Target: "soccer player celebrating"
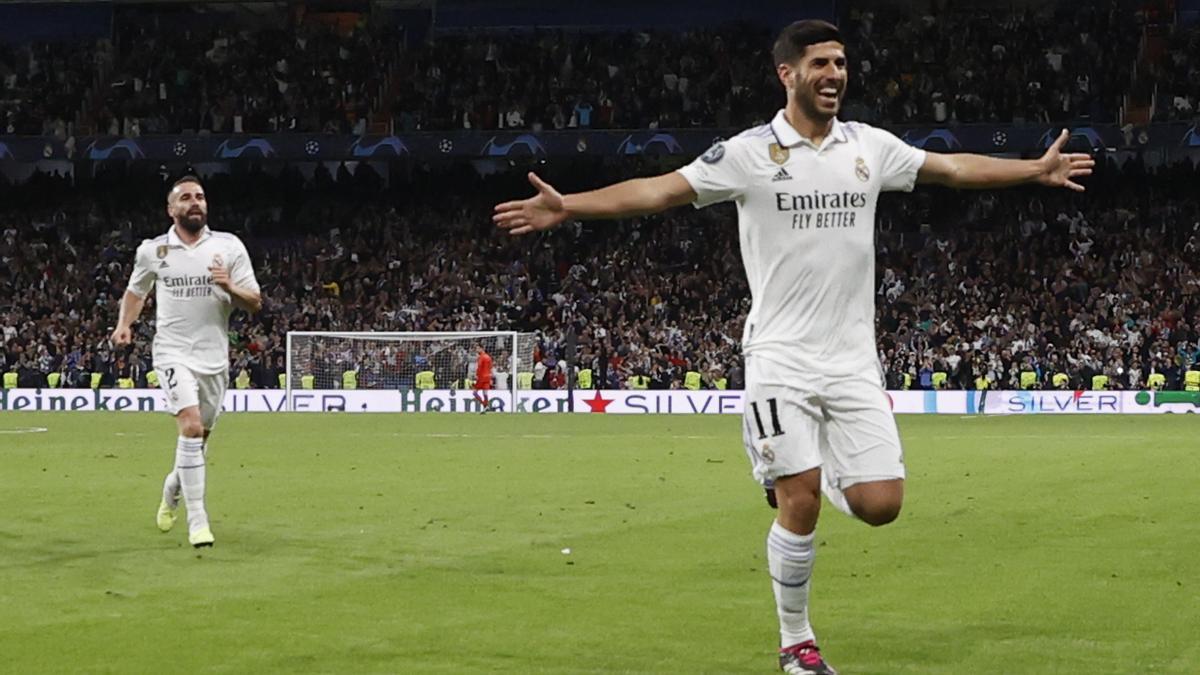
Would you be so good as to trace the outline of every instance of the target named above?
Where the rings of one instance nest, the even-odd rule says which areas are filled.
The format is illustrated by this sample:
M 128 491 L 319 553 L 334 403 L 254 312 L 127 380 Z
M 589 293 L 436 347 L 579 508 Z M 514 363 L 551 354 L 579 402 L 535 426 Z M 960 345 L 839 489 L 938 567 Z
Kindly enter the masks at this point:
M 477 353 L 476 371 L 473 396 L 480 404 L 481 408 L 480 413 L 485 413 L 489 411 L 489 392 L 492 387 L 492 379 L 493 361 L 491 357 L 486 351 L 482 343 L 476 342 L 475 346 Z
M 246 248 L 234 234 L 211 231 L 207 226 L 207 204 L 203 188 L 198 178 L 188 175 L 175 182 L 167 196 L 167 212 L 173 223 L 167 233 L 138 246 L 130 282 L 122 298 L 118 323 L 110 338 L 116 346 L 131 342 L 131 326 L 141 312 L 148 294 L 156 284 L 156 330 L 153 346 L 154 366 L 167 397 L 168 410 L 176 417 L 178 432 L 174 466 L 164 481 L 162 499 L 157 514 L 157 525 L 164 533 L 173 527 L 180 491 L 186 504 L 190 543 L 195 547 L 212 546 L 214 541 L 205 507 L 205 445 L 218 416 L 228 381 L 228 320 L 234 306 L 252 313 L 262 308 L 261 294 Z
M 787 94 L 786 106 L 768 123 L 716 144 L 689 166 L 663 175 L 626 181 L 590 192 L 562 195 L 531 172 L 535 197 L 496 205 L 494 222 L 516 235 L 551 229 L 567 219 L 614 218 L 647 214 L 690 203 L 698 207 L 729 200 L 737 205 L 741 253 L 753 299 L 742 340 L 746 363 L 745 446 L 754 474 L 779 512 L 767 536 L 768 566 L 776 600 L 781 635 L 780 668 L 788 673 L 835 673 L 820 654 L 807 614 L 815 550 L 814 539 L 822 492 L 839 509 L 873 526 L 895 521 L 901 509 L 905 471 L 897 429 L 882 385 L 875 340 L 874 285 L 874 216 L 880 191 L 911 191 L 915 183 L 936 183 L 957 188 L 993 188 L 1032 183 L 1083 191 L 1073 179 L 1091 174 L 1094 161 L 1086 154 L 1064 154 L 1065 130 L 1038 160 L 1009 160 L 969 154 L 932 154 L 909 146 L 884 130 L 836 119 L 847 85 L 847 61 L 839 29 L 824 21 L 796 21 L 782 31 L 773 48 L 775 71 Z

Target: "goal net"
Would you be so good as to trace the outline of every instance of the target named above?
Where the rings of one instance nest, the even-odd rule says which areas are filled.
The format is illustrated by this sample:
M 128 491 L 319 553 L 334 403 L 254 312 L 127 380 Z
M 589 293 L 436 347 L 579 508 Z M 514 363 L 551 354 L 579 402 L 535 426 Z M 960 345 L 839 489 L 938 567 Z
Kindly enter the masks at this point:
M 474 387 L 478 356 L 475 345 L 482 345 L 493 361 L 491 388 L 488 393 L 489 407 L 494 410 L 514 411 L 518 385 L 534 370 L 534 353 L 537 344 L 535 334 L 511 332 L 288 332 L 285 385 L 287 409 L 293 411 L 294 392 L 310 390 L 386 390 L 407 392 L 412 390 L 457 391 L 469 392 Z M 466 402 L 467 408 L 479 409 L 472 398 Z

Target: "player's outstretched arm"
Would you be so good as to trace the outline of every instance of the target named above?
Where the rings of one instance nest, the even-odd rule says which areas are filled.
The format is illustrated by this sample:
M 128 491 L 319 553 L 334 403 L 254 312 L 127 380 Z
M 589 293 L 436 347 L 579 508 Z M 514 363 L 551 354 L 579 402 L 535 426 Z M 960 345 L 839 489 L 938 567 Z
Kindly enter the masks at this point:
M 141 313 L 145 303 L 145 298 L 127 289 L 122 297 L 117 325 L 114 329 L 110 337 L 111 342 L 116 346 L 130 344 L 132 337 L 131 326 Z
M 1069 138 L 1069 133 L 1065 129 L 1041 158 L 1033 160 L 1018 160 L 994 158 L 976 154 L 945 154 L 927 153 L 925 162 L 918 173 L 918 183 L 935 183 L 962 189 L 976 189 L 999 188 L 1034 182 L 1051 187 L 1065 187 L 1082 193 L 1086 189 L 1072 179 L 1090 175 L 1096 162 L 1087 153 L 1065 153 L 1061 150 Z
M 676 171 L 648 178 L 633 179 L 588 192 L 563 195 L 530 171 L 527 177 L 538 193 L 531 198 L 501 203 L 495 207 L 493 221 L 499 227 L 517 235 L 554 228 L 569 218 L 580 220 L 629 217 L 654 213 L 695 201 L 697 196 L 688 181 Z

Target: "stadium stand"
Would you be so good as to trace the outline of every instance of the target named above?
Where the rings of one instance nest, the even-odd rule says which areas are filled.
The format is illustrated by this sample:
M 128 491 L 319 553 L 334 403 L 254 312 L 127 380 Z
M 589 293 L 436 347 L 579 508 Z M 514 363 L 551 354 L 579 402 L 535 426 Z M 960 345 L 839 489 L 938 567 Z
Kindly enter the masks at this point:
M 561 368 L 566 329 L 578 331 L 582 362 L 604 387 L 623 388 L 631 374 L 644 373 L 655 388 L 682 388 L 686 371 L 698 370 L 707 388 L 723 377 L 737 384 L 742 376 L 738 343 L 749 300 L 730 211 L 678 212 L 621 223 L 571 224 L 532 243 L 495 234 L 487 217 L 493 199 L 520 189 L 514 176 L 480 177 L 458 166 L 417 171 L 405 184 L 380 192 L 369 170 L 316 175 L 309 182 L 297 173 L 213 176 L 208 182 L 214 228 L 236 230 L 249 244 L 267 304 L 261 317 L 234 319 L 232 372 L 249 369 L 255 387 L 277 387 L 287 330 L 520 330 L 540 333 L 539 360 L 548 366 L 538 384 L 545 387 Z M 1189 365 L 1199 359 L 1200 280 L 1194 262 L 1200 242 L 1200 204 L 1184 187 L 1200 180 L 1190 162 L 1151 171 L 1132 160 L 1120 167 L 1110 162 L 1085 198 L 1030 189 L 989 195 L 922 190 L 916 197 L 882 201 L 877 263 L 880 353 L 890 385 L 902 389 L 906 373 L 916 389 L 934 372 L 946 372 L 950 388 L 974 388 L 982 377 L 993 387 L 1018 388 L 1021 370 L 1035 371 L 1038 387 L 1051 388 L 1054 374 L 1067 373 L 1073 388 L 1087 388 L 1094 374 L 1107 374 L 1113 388 L 1143 388 L 1151 372 L 1165 374 L 1168 388 L 1178 388 Z M 161 199 L 160 179 L 129 181 L 118 171 L 81 193 L 65 178 L 39 174 L 2 192 L 7 203 L 21 205 L 0 215 L 0 297 L 11 299 L 0 306 L 0 366 L 18 372 L 23 385 L 42 385 L 50 372 L 60 372 L 63 386 L 90 386 L 83 373 L 102 372 L 102 386 L 113 386 L 130 366 L 141 383 L 148 371 L 151 313 L 138 325 L 143 337 L 122 364 L 106 342 L 136 243 L 166 228 L 155 207 Z M 570 165 L 553 170 L 570 186 Z
M 754 23 L 685 26 L 486 28 L 419 34 L 394 15 L 307 11 L 303 5 L 259 15 L 230 6 L 152 4 L 115 6 L 108 29 L 79 36 L 76 29 L 0 33 L 0 137 L 33 135 L 72 143 L 76 134 L 365 134 L 475 130 L 710 129 L 718 135 L 766 120 L 782 95 L 768 58 L 771 29 Z M 491 203 L 528 191 L 513 160 L 485 164 L 408 162 L 381 172 L 369 163 L 263 165 L 230 159 L 207 167 L 213 225 L 239 233 L 251 247 L 268 305 L 260 317 L 234 320 L 232 372 L 248 371 L 255 387 L 279 387 L 284 335 L 290 330 L 517 330 L 538 332 L 538 387 L 562 386 L 566 333 L 579 334 L 580 362 L 600 387 L 624 388 L 635 374 L 655 388 L 682 388 L 688 371 L 701 373 L 702 387 L 741 387 L 740 332 L 749 301 L 730 211 L 678 212 L 619 223 L 572 224 L 531 243 L 497 236 L 488 217 Z M 1200 287 L 1194 262 L 1200 238 L 1196 159 L 1126 151 L 1109 157 L 1085 198 L 1032 189 L 982 195 L 930 190 L 880 201 L 877 264 L 880 356 L 890 388 L 932 388 L 935 372 L 949 388 L 1090 387 L 1095 375 L 1107 376 L 1110 388 L 1144 388 L 1153 373 L 1174 389 L 1200 354 Z M 839 16 L 848 43 L 852 80 L 843 117 L 881 124 L 1008 125 L 1126 122 L 1137 113 L 1158 120 L 1195 121 L 1199 88 L 1196 29 L 1152 9 L 1156 4 L 1056 2 L 982 10 L 941 3 L 926 14 L 880 4 Z M 0 368 L 25 385 L 100 386 L 147 382 L 152 314 L 146 314 L 132 352 L 116 354 L 106 342 L 136 243 L 165 229 L 160 200 L 173 168 L 96 161 L 66 172 L 28 167 L 5 173 L 0 216 Z M 539 168 L 567 189 L 589 188 L 612 178 L 677 166 L 681 159 L 582 157 Z
M 114 14 L 113 38 L 81 42 L 29 41 L 0 48 L 3 133 L 58 135 L 101 133 L 130 137 L 158 133 L 404 132 L 413 130 L 744 127 L 762 122 L 782 92 L 768 64 L 771 28 L 743 23 L 674 31 L 658 28 L 594 31 L 554 29 L 448 33 L 430 41 L 407 40 L 393 23 L 334 14 L 287 13 L 265 22 L 261 16 L 150 5 L 123 7 Z M 1122 4 L 1101 8 L 1084 3 L 1058 2 L 1031 8 L 915 14 L 892 8 L 849 12 L 844 22 L 853 77 L 842 117 L 884 124 L 925 123 L 1117 121 L 1139 52 L 1138 18 Z M 1163 68 L 1164 89 L 1195 84 L 1195 39 L 1182 36 Z M 1166 110 L 1178 109 L 1165 93 L 1157 99 Z

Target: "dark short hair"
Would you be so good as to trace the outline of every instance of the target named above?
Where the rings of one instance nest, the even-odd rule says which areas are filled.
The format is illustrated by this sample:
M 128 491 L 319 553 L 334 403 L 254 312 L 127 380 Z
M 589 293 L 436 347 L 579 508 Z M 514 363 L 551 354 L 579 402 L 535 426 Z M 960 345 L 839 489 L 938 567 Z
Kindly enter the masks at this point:
M 775 42 L 772 51 L 774 61 L 776 65 L 783 63 L 793 64 L 802 57 L 808 45 L 831 41 L 844 43 L 838 28 L 827 21 L 811 19 L 793 22 L 782 30 Z
M 203 185 L 200 179 L 194 175 L 189 174 L 180 178 L 174 182 L 169 190 L 169 193 L 175 189 L 175 188 L 184 183 L 195 183 L 199 185 L 203 188 Z

